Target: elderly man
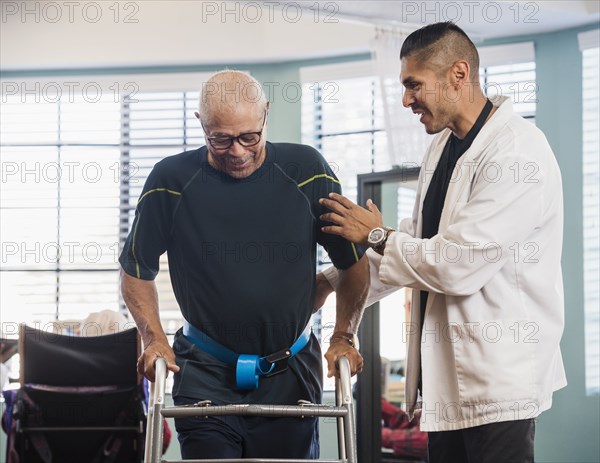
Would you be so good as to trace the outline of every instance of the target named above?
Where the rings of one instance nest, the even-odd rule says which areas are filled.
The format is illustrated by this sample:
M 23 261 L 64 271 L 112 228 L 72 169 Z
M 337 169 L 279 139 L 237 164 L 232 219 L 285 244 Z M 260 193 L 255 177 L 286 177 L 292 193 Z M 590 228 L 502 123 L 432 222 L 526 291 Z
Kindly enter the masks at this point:
M 316 243 L 321 243 L 342 275 L 335 330 L 327 355 L 330 376 L 336 373 L 335 360 L 342 355 L 348 356 L 354 374 L 362 369 L 362 358 L 351 342 L 360 321 L 368 287 L 368 265 L 359 248 L 340 237 L 324 234 L 319 216 L 326 211 L 319 203 L 319 198 L 340 190 L 338 181 L 321 155 L 309 146 L 266 142 L 269 105 L 257 80 L 239 71 L 224 71 L 213 75 L 203 87 L 197 117 L 202 125 L 207 144 L 201 148 L 166 158 L 158 163 L 149 176 L 137 206 L 135 219 L 121 256 L 123 296 L 143 337 L 144 351 L 138 362 L 139 371 L 153 381 L 155 359 L 162 356 L 175 376 L 173 395 L 176 406 L 209 399 L 215 404 L 242 403 L 295 404 L 301 398 L 318 404 L 322 394 L 321 351 L 309 325 L 316 291 Z M 175 420 L 183 458 L 318 458 L 317 419 L 237 417 L 196 418 Z M 153 281 L 159 270 L 159 256 L 167 250 L 173 288 L 185 321 L 171 349 L 160 323 L 156 287 Z M 247 358 L 255 359 L 249 375 Z
M 561 176 L 551 148 L 540 130 L 514 113 L 508 97 L 486 98 L 480 87 L 478 52 L 468 36 L 453 23 L 436 23 L 417 30 L 405 39 L 401 52 L 401 81 L 405 88 L 403 104 L 418 115 L 428 134 L 438 134 L 424 156 L 413 217 L 402 221 L 398 231 L 386 229 L 376 206 L 369 199 L 366 210 L 336 193 L 321 202 L 333 211 L 321 217 L 333 223 L 322 230 L 371 247 L 367 254 L 372 265 L 371 303 L 394 286 L 414 287 L 407 368 L 406 403 L 411 415 L 417 406 L 417 389 L 422 393 L 421 429 L 429 432 L 429 459 L 430 463 L 533 462 L 535 417 L 551 406 L 553 392 L 566 385 L 559 343 L 564 326 L 562 274 L 560 265 L 563 221 Z M 336 270 L 326 272 L 335 287 Z

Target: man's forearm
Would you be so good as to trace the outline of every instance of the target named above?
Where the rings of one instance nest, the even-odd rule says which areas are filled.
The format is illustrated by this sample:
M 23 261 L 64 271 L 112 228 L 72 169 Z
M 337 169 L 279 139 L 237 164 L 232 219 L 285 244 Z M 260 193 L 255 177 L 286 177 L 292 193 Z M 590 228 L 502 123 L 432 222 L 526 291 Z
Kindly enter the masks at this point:
M 369 269 L 367 256 L 363 256 L 359 261 L 351 267 L 345 270 L 340 272 L 340 279 L 338 287 L 336 289 L 336 323 L 334 331 L 341 332 L 356 333 L 363 313 L 369 287 Z
M 315 302 L 313 308 L 313 313 L 316 313 L 324 304 L 327 298 L 335 290 L 322 272 L 316 275 L 316 279 Z
M 369 286 L 369 269 L 367 257 L 363 256 L 360 260 L 351 267 L 343 271 L 340 271 L 338 284 L 336 286 L 336 321 L 334 332 L 330 338 L 329 347 L 325 355 L 328 366 L 328 378 L 338 374 L 336 362 L 342 355 L 349 359 L 352 375 L 356 374 L 363 370 L 363 360 L 354 341 L 354 335 L 358 329 L 364 308 Z
M 157 341 L 161 341 L 168 342 L 161 324 L 158 306 L 158 295 L 155 282 L 138 279 L 131 276 L 121 270 L 121 291 L 126 304 L 135 321 L 145 346 Z
M 138 361 L 138 373 L 143 375 L 152 382 L 156 379 L 154 365 L 157 358 L 164 358 L 170 371 L 176 372 L 180 370 L 176 362 L 175 354 L 170 346 L 160 321 L 158 305 L 158 294 L 154 281 L 147 281 L 135 278 L 121 271 L 121 290 L 126 304 L 136 323 L 144 344 L 144 350 Z

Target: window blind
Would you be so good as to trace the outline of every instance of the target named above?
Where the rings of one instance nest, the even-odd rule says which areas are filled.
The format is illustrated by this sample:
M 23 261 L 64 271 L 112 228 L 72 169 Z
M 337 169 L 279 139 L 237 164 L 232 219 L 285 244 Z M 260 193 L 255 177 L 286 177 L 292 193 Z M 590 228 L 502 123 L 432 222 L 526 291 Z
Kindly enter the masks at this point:
M 166 156 L 203 144 L 201 128 L 193 114 L 198 104 L 199 89 L 206 78 L 204 74 L 178 75 L 165 74 L 161 76 L 102 77 L 93 81 L 101 91 L 95 94 L 59 92 L 69 86 L 68 82 L 83 82 L 77 79 L 3 83 L 1 119 L 2 140 L 0 146 L 2 161 L 2 176 L 0 206 L 2 240 L 1 285 L 3 322 L 44 324 L 57 320 L 81 320 L 91 312 L 104 309 L 126 310 L 119 294 L 119 271 L 118 256 L 132 223 L 136 205 L 147 176 L 155 163 Z M 173 295 L 169 278 L 167 257 L 163 256 L 157 284 L 163 325 L 168 333 L 173 333 L 181 324 L 181 316 Z
M 599 110 L 600 104 L 599 90 L 600 86 L 600 50 L 597 38 L 599 31 L 592 31 L 596 38 L 595 43 L 591 40 L 583 41 L 582 45 L 589 45 L 582 50 L 583 65 L 582 69 L 583 91 L 583 160 L 583 254 L 585 337 L 586 394 L 600 394 L 600 315 L 599 311 L 600 301 L 600 271 L 599 267 L 600 255 L 600 161 L 600 147 L 598 129 L 600 122 Z
M 537 98 L 536 68 L 535 60 L 522 63 L 498 65 L 485 67 L 480 69 L 480 82 L 484 91 L 487 96 L 493 96 L 497 95 L 506 96 L 511 99 L 515 112 L 535 124 L 535 117 Z
M 119 164 L 119 130 L 120 108 L 108 95 L 90 104 L 77 97 L 67 102 L 51 99 L 29 100 L 22 95 L 3 96 L 0 118 L 2 137 L 2 176 L 0 205 L 2 220 L 2 321 L 41 323 L 59 319 L 84 318 L 89 312 L 118 306 L 118 278 L 115 268 L 115 257 L 118 252 L 119 184 L 115 177 Z

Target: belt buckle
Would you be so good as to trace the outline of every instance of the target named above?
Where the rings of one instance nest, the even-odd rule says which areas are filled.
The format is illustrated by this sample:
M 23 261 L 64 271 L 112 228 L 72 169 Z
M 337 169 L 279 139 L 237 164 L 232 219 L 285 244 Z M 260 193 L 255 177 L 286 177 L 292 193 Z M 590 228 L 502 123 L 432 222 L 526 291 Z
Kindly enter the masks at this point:
M 282 373 L 288 369 L 288 360 L 291 356 L 291 349 L 284 349 L 282 350 L 271 354 L 264 359 L 274 366 L 270 372 L 264 375 L 266 377 L 270 377 Z

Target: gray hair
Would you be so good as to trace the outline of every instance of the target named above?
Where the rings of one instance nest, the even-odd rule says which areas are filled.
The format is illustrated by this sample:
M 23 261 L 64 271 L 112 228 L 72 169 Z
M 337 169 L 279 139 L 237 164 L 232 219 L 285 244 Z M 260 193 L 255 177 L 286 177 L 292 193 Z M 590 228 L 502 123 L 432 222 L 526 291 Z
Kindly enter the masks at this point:
M 205 123 L 210 120 L 211 116 L 218 112 L 235 112 L 238 107 L 242 104 L 253 104 L 256 108 L 257 115 L 261 115 L 265 109 L 267 104 L 267 99 L 264 91 L 260 83 L 253 77 L 247 73 L 236 70 L 224 70 L 218 72 L 213 75 L 203 84 L 199 101 L 199 111 L 202 122 Z

